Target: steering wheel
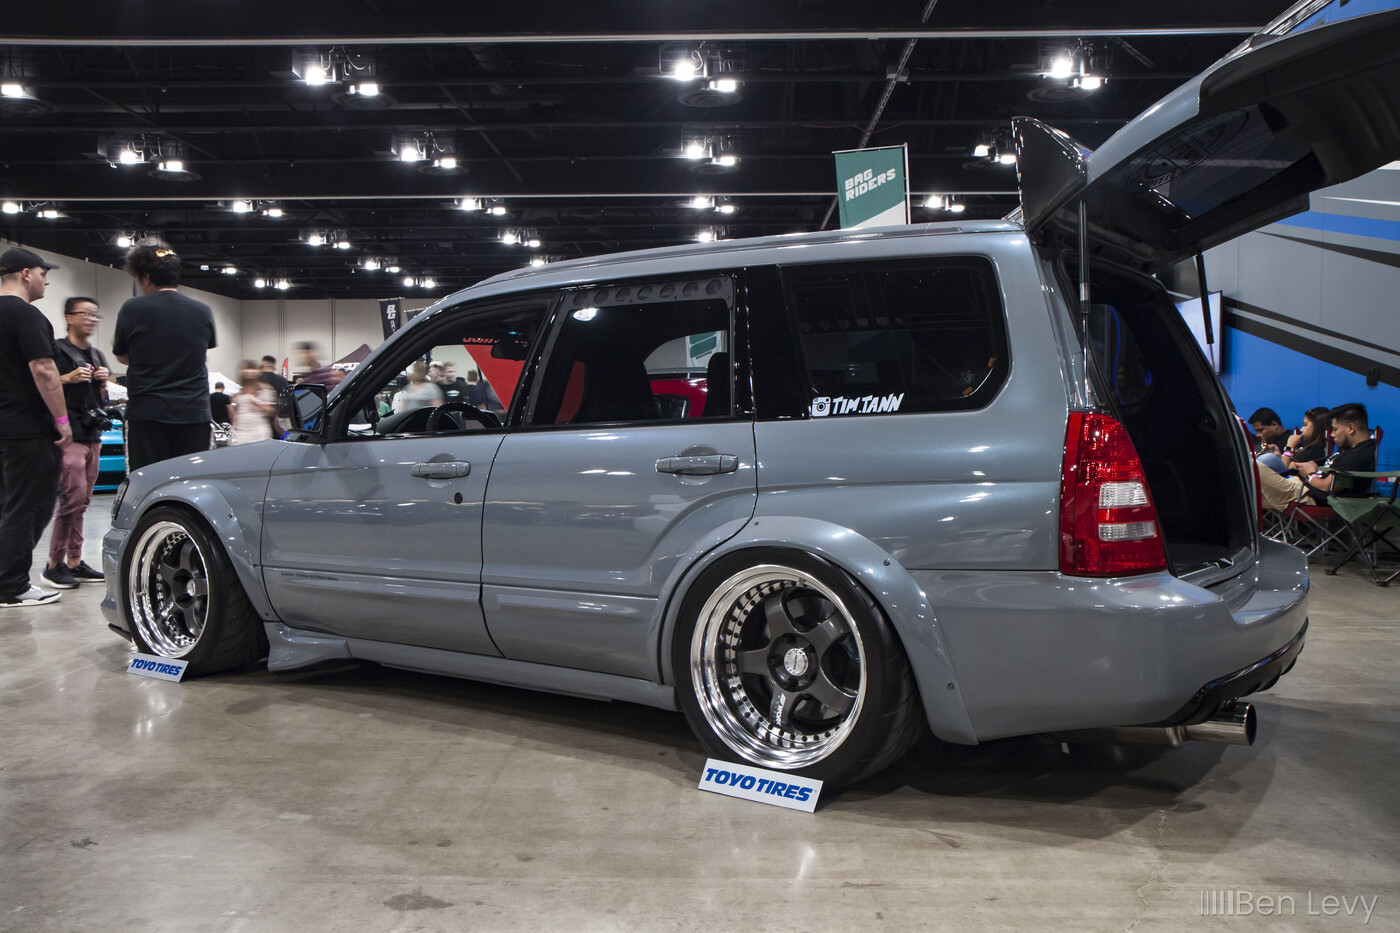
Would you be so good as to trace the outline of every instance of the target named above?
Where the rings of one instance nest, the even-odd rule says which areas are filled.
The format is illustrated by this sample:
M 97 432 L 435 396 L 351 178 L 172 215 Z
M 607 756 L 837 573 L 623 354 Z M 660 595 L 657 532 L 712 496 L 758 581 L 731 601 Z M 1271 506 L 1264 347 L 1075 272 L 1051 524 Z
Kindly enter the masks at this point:
M 481 424 L 485 428 L 495 428 L 501 426 L 501 421 L 498 416 L 491 412 L 480 409 L 473 405 L 461 400 L 449 400 L 433 408 L 429 414 L 426 422 L 425 431 L 429 433 L 436 433 L 443 414 L 448 411 L 459 411 Z

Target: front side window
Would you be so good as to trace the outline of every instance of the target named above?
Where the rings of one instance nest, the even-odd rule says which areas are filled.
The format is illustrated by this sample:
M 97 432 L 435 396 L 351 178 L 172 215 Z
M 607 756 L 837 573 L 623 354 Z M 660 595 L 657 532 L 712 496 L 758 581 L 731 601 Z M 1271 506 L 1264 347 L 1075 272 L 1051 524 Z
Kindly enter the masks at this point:
M 817 417 L 976 409 L 988 403 L 1005 380 L 1008 366 L 1004 317 L 990 261 L 974 257 L 922 260 L 915 264 L 850 267 L 791 267 L 782 272 L 805 363 L 811 415 Z
M 731 285 L 726 278 L 705 279 L 580 290 L 565 293 L 558 335 L 550 351 L 528 422 L 539 426 L 672 421 L 680 419 L 728 417 L 732 412 L 731 313 Z
M 542 303 L 529 306 L 474 312 L 447 313 L 443 321 L 421 329 L 417 339 L 400 350 L 389 367 L 374 380 L 354 389 L 353 412 L 347 431 L 351 436 L 380 437 L 465 432 L 500 426 L 519 389 L 527 359 L 549 305 Z

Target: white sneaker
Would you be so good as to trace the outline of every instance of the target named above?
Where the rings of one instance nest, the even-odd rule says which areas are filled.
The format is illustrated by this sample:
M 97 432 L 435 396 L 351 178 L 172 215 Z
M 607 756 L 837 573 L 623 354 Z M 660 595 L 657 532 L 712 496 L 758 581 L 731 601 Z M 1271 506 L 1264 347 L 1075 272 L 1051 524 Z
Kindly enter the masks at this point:
M 27 591 L 15 597 L 6 598 L 0 596 L 0 608 L 31 606 L 41 605 L 58 601 L 61 597 L 60 592 L 43 590 L 37 587 L 31 586 Z

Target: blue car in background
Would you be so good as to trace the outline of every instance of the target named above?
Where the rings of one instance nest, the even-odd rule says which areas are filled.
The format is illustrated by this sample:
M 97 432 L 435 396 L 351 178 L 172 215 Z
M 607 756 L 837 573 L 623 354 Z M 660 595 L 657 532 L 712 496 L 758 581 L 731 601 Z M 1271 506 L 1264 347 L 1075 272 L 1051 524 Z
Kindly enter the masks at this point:
M 99 472 L 93 491 L 102 492 L 115 491 L 126 476 L 127 471 L 124 435 L 124 424 L 120 419 L 112 418 L 110 428 L 102 433 L 99 457 Z

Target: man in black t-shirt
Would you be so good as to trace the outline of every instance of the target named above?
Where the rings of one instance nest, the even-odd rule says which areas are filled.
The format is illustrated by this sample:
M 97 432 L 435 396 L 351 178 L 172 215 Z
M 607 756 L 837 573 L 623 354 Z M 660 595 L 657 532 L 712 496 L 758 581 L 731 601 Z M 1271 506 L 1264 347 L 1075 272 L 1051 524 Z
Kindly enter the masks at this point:
M 1369 483 L 1358 483 L 1344 486 L 1338 485 L 1338 477 L 1332 474 L 1314 476 L 1322 467 L 1349 472 L 1375 472 L 1377 463 L 1377 447 L 1370 435 L 1367 410 L 1361 403 L 1350 403 L 1331 410 L 1332 431 L 1337 450 L 1325 463 L 1307 462 L 1293 464 L 1300 475 L 1308 478 L 1308 494 L 1319 504 L 1326 505 L 1329 497 L 1365 497 L 1368 493 Z
M 217 344 L 210 306 L 176 292 L 180 274 L 180 259 L 170 247 L 159 240 L 148 240 L 128 250 L 124 269 L 133 276 L 142 294 L 124 302 L 117 316 L 113 345 L 115 357 L 127 365 L 127 455 L 129 471 L 139 470 L 150 463 L 208 450 L 211 439 L 206 352 Z
M 56 268 L 28 249 L 10 248 L 0 255 L 0 608 L 35 606 L 59 600 L 59 593 L 32 586 L 29 576 L 33 549 L 52 514 L 57 493 L 62 450 L 73 441 L 58 370 L 53 357 L 53 329 L 48 320 L 32 303 L 45 295 L 48 269 Z
M 55 342 L 55 360 L 59 370 L 74 440 L 63 452 L 57 504 L 50 538 L 49 559 L 42 576 L 52 585 L 61 589 L 73 588 L 84 582 L 101 582 L 105 576 L 82 560 L 84 514 L 89 505 L 98 474 L 103 423 L 97 418 L 106 402 L 106 384 L 110 374 L 105 357 L 91 342 L 100 321 L 99 306 L 94 298 L 75 296 L 65 300 L 66 336 Z
M 211 420 L 220 424 L 229 424 L 231 420 L 229 409 L 232 398 L 225 391 L 225 384 L 221 382 L 215 382 L 214 391 L 209 397 Z

